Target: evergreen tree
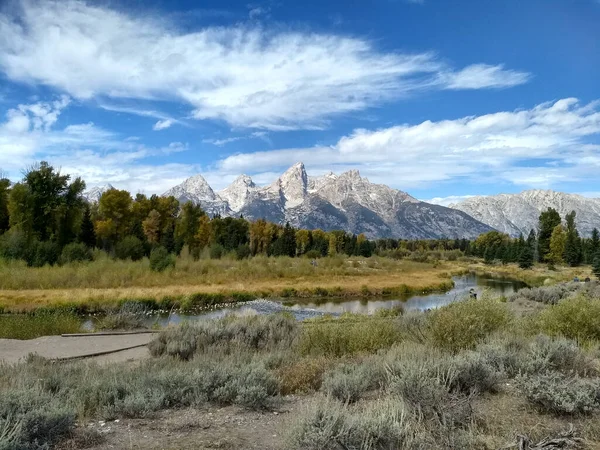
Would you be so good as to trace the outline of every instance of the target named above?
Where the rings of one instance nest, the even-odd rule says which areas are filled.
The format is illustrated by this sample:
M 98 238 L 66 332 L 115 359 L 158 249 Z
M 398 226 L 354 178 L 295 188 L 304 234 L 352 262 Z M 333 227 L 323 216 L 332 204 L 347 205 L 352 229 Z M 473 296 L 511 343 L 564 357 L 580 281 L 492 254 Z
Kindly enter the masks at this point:
M 96 235 L 89 205 L 86 204 L 84 208 L 84 212 L 82 220 L 80 232 L 78 238 L 80 242 L 84 244 L 89 248 L 94 248 L 96 245 Z
M 600 279 L 600 252 L 597 252 L 593 260 L 592 266 L 593 272 L 596 276 L 596 277 Z
M 2 175 L 0 170 L 0 235 L 9 229 L 9 211 L 8 207 L 9 193 L 10 181 Z
M 595 255 L 600 252 L 600 234 L 597 228 L 593 228 L 592 234 L 590 242 L 590 250 L 592 255 Z
M 296 256 L 296 232 L 293 227 L 292 228 L 288 221 L 285 226 L 282 234 L 280 238 L 282 242 L 281 241 L 283 255 L 294 257 Z
M 575 224 L 575 220 L 576 214 L 574 210 L 571 213 L 567 214 L 566 219 L 567 228 L 565 245 L 564 248 L 564 256 L 566 263 L 573 267 L 580 265 L 582 260 L 582 251 L 581 240 Z
M 529 234 L 526 243 L 526 247 L 530 247 L 532 251 L 533 255 L 533 261 L 535 262 L 539 260 L 538 248 L 537 241 L 537 237 L 535 231 L 532 229 Z M 522 251 L 522 249 L 520 254 L 519 252 L 519 258 Z
M 522 250 L 519 256 L 518 262 L 520 268 L 524 269 L 528 269 L 532 267 L 534 263 L 534 254 L 533 249 L 529 246 L 525 246 Z
M 538 234 L 538 256 L 540 261 L 547 262 L 548 255 L 550 251 L 550 239 L 553 231 L 556 226 L 561 224 L 561 219 L 559 214 L 554 208 L 548 208 L 547 210 L 541 213 L 539 217 Z

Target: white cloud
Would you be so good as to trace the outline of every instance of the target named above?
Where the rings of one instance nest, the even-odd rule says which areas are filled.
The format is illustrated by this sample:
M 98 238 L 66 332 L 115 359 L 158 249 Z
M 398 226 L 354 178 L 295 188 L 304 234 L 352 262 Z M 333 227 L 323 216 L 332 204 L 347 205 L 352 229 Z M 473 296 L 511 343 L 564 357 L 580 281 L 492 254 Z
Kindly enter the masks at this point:
M 273 172 L 302 160 L 312 172 L 324 172 L 331 169 L 339 171 L 349 168 L 358 168 L 373 181 L 386 183 L 404 189 L 424 186 L 447 180 L 481 183 L 507 182 L 526 187 L 549 187 L 559 182 L 584 181 L 595 182 L 600 171 L 600 146 L 586 143 L 584 138 L 600 135 L 600 104 L 596 102 L 581 106 L 576 99 L 569 98 L 535 106 L 531 109 L 497 113 L 436 122 L 426 121 L 417 125 L 402 125 L 376 130 L 357 129 L 351 135 L 342 137 L 334 146 L 277 150 L 233 155 L 220 161 L 216 167 L 223 174 Z
M 441 197 L 436 197 L 429 199 L 423 201 L 430 203 L 448 207 L 449 205 L 458 203 L 467 199 L 475 197 L 475 195 L 451 195 L 453 196 Z
M 446 89 L 451 89 L 455 90 L 464 89 L 503 88 L 511 87 L 524 84 L 531 78 L 531 75 L 525 72 L 504 69 L 503 65 L 474 64 L 456 72 L 447 73 L 440 75 L 440 82 L 445 85 Z
M 168 120 L 160 120 L 154 124 L 156 125 L 153 126 L 153 130 L 157 131 L 166 129 L 170 127 L 173 123 L 173 122 L 174 121 L 166 119 Z
M 165 156 L 188 150 L 188 144 L 175 141 L 164 147 L 154 148 L 145 146 L 133 139 L 128 138 L 124 139 L 116 133 L 101 128 L 92 123 L 72 124 L 57 130 L 55 125 L 61 112 L 69 103 L 68 99 L 61 98 L 52 102 L 40 102 L 32 104 L 23 104 L 8 110 L 5 121 L 0 123 L 0 166 L 13 181 L 19 180 L 22 169 L 43 158 L 66 173 L 76 176 L 82 176 L 90 186 L 110 183 L 117 187 L 124 188 L 136 192 L 140 189 L 147 189 L 148 194 L 161 193 L 169 187 L 196 172 L 198 168 L 191 165 L 181 164 L 161 163 L 151 159 L 159 157 L 162 162 Z
M 412 54 L 381 52 L 369 41 L 360 38 L 302 31 L 268 31 L 239 24 L 228 27 L 207 27 L 193 32 L 181 31 L 161 17 L 135 17 L 101 6 L 93 6 L 73 0 L 41 2 L 22 0 L 21 5 L 0 13 L 0 69 L 12 80 L 52 86 L 81 99 L 101 96 L 116 99 L 154 99 L 183 101 L 191 107 L 194 118 L 223 120 L 234 126 L 277 130 L 323 128 L 331 116 L 364 109 L 421 89 L 496 87 L 525 82 L 527 77 L 517 72 L 505 71 L 499 66 L 473 66 L 457 73 L 431 53 Z

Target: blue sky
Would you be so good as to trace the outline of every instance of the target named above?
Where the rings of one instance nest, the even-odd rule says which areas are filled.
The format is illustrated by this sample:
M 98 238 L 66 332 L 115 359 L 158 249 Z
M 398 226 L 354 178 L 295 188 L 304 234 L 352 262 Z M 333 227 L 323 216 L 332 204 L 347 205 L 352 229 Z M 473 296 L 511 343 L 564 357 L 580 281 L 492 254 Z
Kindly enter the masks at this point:
M 303 161 L 310 176 L 356 169 L 371 180 L 402 189 L 421 199 L 441 199 L 543 188 L 600 196 L 600 0 L 457 1 L 423 0 L 214 2 L 141 0 L 96 2 L 6 0 L 0 3 L 0 168 L 16 181 L 24 167 L 44 158 L 68 173 L 82 175 L 90 186 L 108 183 L 134 192 L 161 193 L 191 175 L 201 172 L 215 189 L 221 189 L 243 172 L 252 176 L 259 185 L 269 183 L 294 162 Z

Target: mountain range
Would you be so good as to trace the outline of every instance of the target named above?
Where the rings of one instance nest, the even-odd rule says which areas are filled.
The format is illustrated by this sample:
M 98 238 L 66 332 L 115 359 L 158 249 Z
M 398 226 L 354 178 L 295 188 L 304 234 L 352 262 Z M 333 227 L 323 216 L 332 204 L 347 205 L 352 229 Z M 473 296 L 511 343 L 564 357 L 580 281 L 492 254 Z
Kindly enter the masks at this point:
M 287 222 L 298 228 L 331 230 L 340 229 L 356 234 L 363 233 L 370 238 L 389 237 L 411 239 L 436 238 L 474 238 L 491 228 L 461 211 L 420 201 L 403 192 L 384 185 L 371 183 L 355 170 L 338 175 L 331 173 L 318 177 L 308 177 L 303 163 L 296 163 L 272 183 L 266 186 L 257 186 L 248 175 L 241 175 L 225 189 L 215 192 L 201 175 L 194 176 L 164 193 L 165 196 L 173 196 L 183 202 L 190 201 L 199 205 L 211 215 L 232 216 L 243 216 L 250 220 L 263 219 L 282 224 Z
M 451 204 L 450 207 L 464 212 L 476 219 L 500 231 L 516 237 L 521 233 L 526 237 L 532 228 L 536 231 L 540 213 L 550 207 L 556 209 L 564 220 L 565 216 L 572 211 L 576 211 L 576 225 L 581 235 L 590 236 L 594 228 L 600 228 L 600 198 L 589 198 L 578 195 L 546 190 L 529 190 L 516 194 L 503 194 L 492 196 L 478 196 L 469 198 L 456 204 Z
M 574 210 L 578 229 L 583 236 L 589 236 L 594 228 L 600 228 L 600 199 L 548 190 L 530 190 L 517 194 L 503 194 L 492 196 L 476 196 L 446 207 L 421 201 L 400 190 L 393 189 L 385 185 L 372 183 L 354 170 L 337 175 L 331 172 L 323 176 L 309 177 L 302 163 L 296 163 L 268 186 L 257 186 L 249 175 L 241 175 L 222 191 L 214 191 L 201 175 L 194 176 L 165 192 L 163 196 L 173 196 L 183 203 L 189 201 L 201 206 L 210 216 L 237 217 L 241 215 L 250 220 L 264 219 L 281 224 L 288 222 L 297 228 L 332 230 L 340 229 L 357 234 L 363 233 L 370 238 L 428 239 L 433 238 L 476 238 L 479 234 L 495 229 L 515 237 L 521 234 L 526 235 L 537 226 L 540 213 L 550 207 L 556 209 L 562 217 Z M 89 190 L 84 196 L 89 202 L 97 202 L 101 195 L 113 187 L 109 184 Z

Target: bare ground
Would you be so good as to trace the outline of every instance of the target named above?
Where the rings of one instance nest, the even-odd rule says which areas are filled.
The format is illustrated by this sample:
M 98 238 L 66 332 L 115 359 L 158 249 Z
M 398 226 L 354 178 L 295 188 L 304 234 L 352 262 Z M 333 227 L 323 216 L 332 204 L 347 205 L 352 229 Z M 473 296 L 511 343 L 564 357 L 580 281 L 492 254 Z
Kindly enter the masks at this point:
M 284 448 L 284 436 L 289 423 L 308 401 L 309 397 L 287 396 L 275 411 L 256 412 L 233 406 L 221 407 L 209 406 L 199 409 L 169 410 L 163 411 L 150 418 L 144 419 L 122 419 L 117 421 L 99 422 L 92 422 L 79 427 L 98 431 L 102 437 L 103 442 L 96 445 L 85 445 L 81 438 L 66 442 L 61 446 L 61 450 L 72 450 L 82 448 L 93 450 L 135 450 L 139 449 L 158 450 L 178 450 L 233 449 L 280 450 Z

